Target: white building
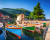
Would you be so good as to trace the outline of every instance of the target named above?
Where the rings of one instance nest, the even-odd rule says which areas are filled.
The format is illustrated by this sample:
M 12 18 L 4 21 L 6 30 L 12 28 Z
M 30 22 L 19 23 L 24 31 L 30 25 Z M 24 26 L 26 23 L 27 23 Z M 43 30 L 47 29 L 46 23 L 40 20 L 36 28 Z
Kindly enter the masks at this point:
M 24 14 L 19 14 L 17 17 L 17 21 L 16 21 L 18 25 L 20 21 L 20 24 L 23 20 L 24 22 Z

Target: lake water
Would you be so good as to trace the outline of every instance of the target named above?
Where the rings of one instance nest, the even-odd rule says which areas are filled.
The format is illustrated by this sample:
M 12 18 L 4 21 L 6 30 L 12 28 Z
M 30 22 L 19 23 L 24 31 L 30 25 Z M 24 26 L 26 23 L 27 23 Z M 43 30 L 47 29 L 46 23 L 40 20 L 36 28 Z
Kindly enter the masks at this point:
M 2 31 L 0 33 L 0 40 L 34 40 L 34 39 L 29 37 L 25 35 L 24 34 L 23 32 L 23 37 L 20 38 L 22 39 L 14 39 L 10 36 L 7 34 L 5 37 L 5 33 L 6 33 L 4 29 L 2 29 Z

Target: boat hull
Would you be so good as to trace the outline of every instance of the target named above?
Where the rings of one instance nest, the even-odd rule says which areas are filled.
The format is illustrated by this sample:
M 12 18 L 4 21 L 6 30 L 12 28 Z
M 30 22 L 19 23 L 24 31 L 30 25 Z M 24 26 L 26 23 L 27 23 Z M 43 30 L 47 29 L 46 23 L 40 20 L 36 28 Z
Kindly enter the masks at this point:
M 6 30 L 12 33 L 18 37 L 20 40 L 21 36 L 21 29 L 12 29 L 6 28 Z
M 18 40 L 20 39 L 14 34 L 6 30 L 6 34 L 7 38 L 6 36 L 7 40 L 8 40 L 9 37 L 11 40 L 15 39 L 13 40 L 15 40 L 19 39 Z
M 22 30 L 22 32 L 26 35 L 30 37 L 34 37 L 34 31 L 35 27 L 23 27 Z

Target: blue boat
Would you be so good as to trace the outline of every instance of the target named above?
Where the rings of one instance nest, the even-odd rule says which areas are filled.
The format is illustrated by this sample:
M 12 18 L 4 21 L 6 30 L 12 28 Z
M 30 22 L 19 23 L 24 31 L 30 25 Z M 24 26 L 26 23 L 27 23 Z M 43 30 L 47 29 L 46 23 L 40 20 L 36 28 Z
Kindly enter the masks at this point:
M 21 39 L 21 28 L 11 27 L 13 26 L 9 27 L 11 26 L 6 27 L 5 25 L 5 29 L 15 35 L 20 39 Z

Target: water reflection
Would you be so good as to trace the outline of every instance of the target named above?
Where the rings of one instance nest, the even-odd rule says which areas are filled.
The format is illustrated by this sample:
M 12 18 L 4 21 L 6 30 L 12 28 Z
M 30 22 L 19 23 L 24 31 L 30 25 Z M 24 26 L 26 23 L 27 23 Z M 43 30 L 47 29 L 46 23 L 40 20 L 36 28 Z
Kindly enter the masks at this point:
M 23 33 L 23 36 L 21 36 L 21 39 L 18 38 L 17 36 L 10 32 L 6 30 L 5 35 L 5 39 L 7 40 L 34 40 L 34 39 L 29 37 Z
M 1 30 L 0 33 L 0 40 L 5 40 L 4 34 L 4 30 Z
M 10 32 L 6 30 L 5 36 L 6 40 L 19 40 L 17 36 Z
M 0 36 L 3 32 L 2 29 L 1 31 L 0 29 Z

